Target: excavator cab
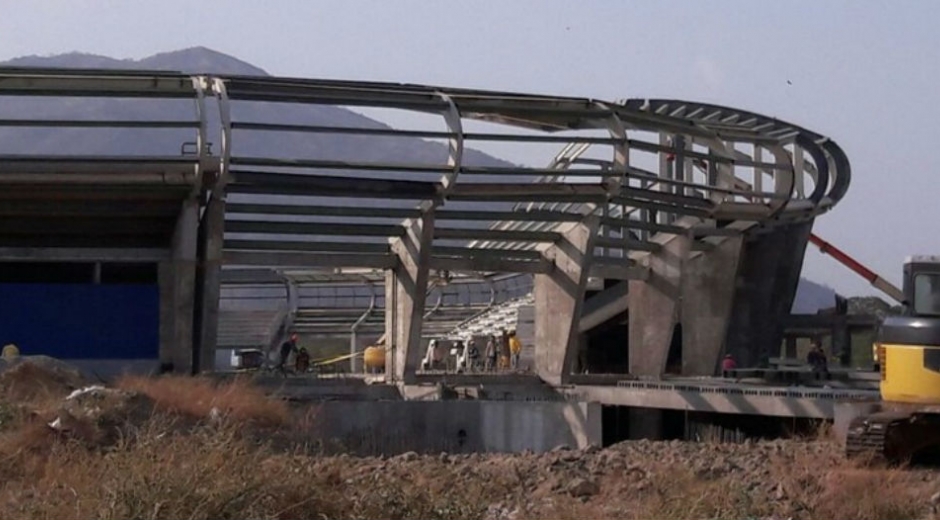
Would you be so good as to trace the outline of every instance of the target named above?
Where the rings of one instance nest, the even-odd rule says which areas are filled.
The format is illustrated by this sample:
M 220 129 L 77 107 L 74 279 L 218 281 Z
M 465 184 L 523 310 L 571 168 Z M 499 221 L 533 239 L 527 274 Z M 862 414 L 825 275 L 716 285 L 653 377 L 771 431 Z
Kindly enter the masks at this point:
M 940 452 L 940 256 L 912 256 L 905 261 L 903 282 L 904 310 L 903 315 L 887 317 L 880 326 L 876 338 L 877 359 L 881 376 L 880 387 L 881 409 L 873 414 L 856 418 L 850 426 L 846 443 L 847 454 L 851 456 L 865 452 L 892 462 L 904 461 L 925 452 Z
M 905 314 L 912 316 L 919 316 L 927 318 L 940 318 L 940 256 L 916 256 L 911 258 L 905 263 L 904 289 L 905 295 L 910 295 L 905 306 Z

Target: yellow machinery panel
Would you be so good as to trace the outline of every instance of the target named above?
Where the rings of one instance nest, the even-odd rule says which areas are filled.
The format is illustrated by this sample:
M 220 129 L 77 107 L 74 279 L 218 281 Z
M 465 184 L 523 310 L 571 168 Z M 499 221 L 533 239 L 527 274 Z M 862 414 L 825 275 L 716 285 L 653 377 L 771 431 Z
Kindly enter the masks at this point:
M 882 399 L 891 402 L 925 404 L 940 404 L 940 371 L 930 362 L 930 358 L 940 357 L 940 347 L 929 347 L 910 345 L 882 344 L 879 349 L 882 377 L 882 381 L 880 386 Z

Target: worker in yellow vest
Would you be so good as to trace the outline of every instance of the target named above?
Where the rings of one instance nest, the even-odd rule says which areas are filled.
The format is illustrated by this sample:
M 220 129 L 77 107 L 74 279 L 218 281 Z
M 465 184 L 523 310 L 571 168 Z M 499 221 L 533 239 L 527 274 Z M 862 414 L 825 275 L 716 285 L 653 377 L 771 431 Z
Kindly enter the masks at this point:
M 519 363 L 522 347 L 522 345 L 516 334 L 515 330 L 509 332 L 509 346 L 511 357 L 511 370 L 519 370 Z

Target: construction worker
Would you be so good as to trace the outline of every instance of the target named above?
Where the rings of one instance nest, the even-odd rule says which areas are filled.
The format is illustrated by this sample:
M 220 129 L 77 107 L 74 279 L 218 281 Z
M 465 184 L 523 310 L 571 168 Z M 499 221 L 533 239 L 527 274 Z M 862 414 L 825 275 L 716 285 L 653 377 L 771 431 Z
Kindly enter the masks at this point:
M 478 369 L 479 365 L 479 361 L 480 353 L 475 340 L 476 339 L 470 338 L 467 344 L 467 358 L 468 356 L 467 371 L 470 372 L 474 372 Z
M 497 354 L 496 344 L 495 340 L 492 336 L 488 338 L 485 348 L 485 371 L 490 372 L 496 370 Z
M 509 332 L 509 346 L 511 358 L 511 370 L 518 370 L 522 347 L 522 345 L 516 334 L 515 330 Z
M 828 362 L 827 357 L 822 348 L 820 341 L 814 338 L 811 342 L 811 348 L 807 356 L 807 363 L 811 366 L 813 373 L 828 377 Z
M 279 353 L 279 361 L 277 367 L 278 370 L 285 372 L 288 359 L 291 353 L 297 352 L 297 346 L 298 336 L 294 331 L 290 336 L 288 340 L 281 345 Z
M 732 355 L 729 352 L 722 361 L 722 367 L 723 377 L 731 377 L 731 372 L 737 369 L 737 365 Z

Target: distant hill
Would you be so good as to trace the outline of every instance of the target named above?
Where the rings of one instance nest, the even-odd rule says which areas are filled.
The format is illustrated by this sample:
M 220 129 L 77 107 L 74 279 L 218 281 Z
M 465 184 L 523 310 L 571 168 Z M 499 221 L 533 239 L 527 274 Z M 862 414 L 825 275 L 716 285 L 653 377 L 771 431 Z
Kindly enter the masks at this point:
M 316 134 L 251 134 L 237 139 L 237 152 L 243 155 L 366 161 L 392 161 L 406 163 L 443 162 L 447 152 L 444 144 L 413 138 Z M 162 131 L 144 138 L 124 130 L 22 129 L 0 129 L 0 153 L 115 154 L 178 154 L 181 142 L 191 139 L 191 135 Z M 177 51 L 161 53 L 138 60 L 123 60 L 97 55 L 75 52 L 51 56 L 27 56 L 0 62 L 0 66 L 153 70 L 264 76 L 268 75 L 263 69 L 228 55 L 201 46 Z M 72 100 L 54 99 L 36 100 L 18 98 L 0 102 L 0 118 L 44 118 L 134 119 L 139 118 L 166 119 L 192 117 L 191 104 L 142 103 L 136 100 L 84 99 L 77 103 Z M 308 123 L 314 121 L 321 125 L 372 128 L 389 128 L 386 124 L 344 108 L 326 105 L 286 106 L 274 103 L 257 103 L 244 107 L 236 107 L 237 117 L 242 120 Z M 794 312 L 811 313 L 834 305 L 834 290 L 802 278 L 794 303 Z M 467 148 L 464 158 L 466 164 L 478 166 L 513 166 L 510 162 Z M 491 176 L 473 176 L 476 182 L 492 181 Z M 218 136 L 210 136 L 210 141 L 218 142 Z M 503 205 L 485 204 L 492 208 Z M 394 174 L 400 179 L 408 175 Z
M 253 133 L 238 137 L 239 153 L 244 155 L 309 157 L 313 156 L 326 159 L 372 161 L 381 159 L 394 161 L 423 163 L 440 162 L 446 159 L 446 149 L 443 144 L 412 138 L 315 134 L 277 134 Z M 177 153 L 180 143 L 180 132 L 159 132 L 145 139 L 123 130 L 99 130 L 94 132 L 67 129 L 47 130 L 1 129 L 0 134 L 0 153 L 59 153 L 63 154 L 106 153 L 120 150 L 122 154 L 146 154 Z M 51 56 L 28 56 L 0 62 L 1 66 L 158 70 L 239 75 L 268 76 L 264 70 L 230 56 L 202 47 L 158 54 L 139 60 L 120 60 L 98 55 L 73 53 Z M 1 117 L 81 117 L 107 119 L 142 118 L 165 119 L 192 116 L 190 103 L 140 103 L 135 100 L 85 99 L 78 105 L 67 100 L 33 100 L 19 99 L 0 104 Z M 236 107 L 236 116 L 242 120 L 316 123 L 322 125 L 370 128 L 389 128 L 385 124 L 347 109 L 327 105 L 289 106 L 273 103 L 255 103 L 244 107 Z M 465 163 L 477 166 L 512 166 L 511 163 L 468 148 L 464 156 Z
M 182 50 L 162 53 L 138 60 L 122 60 L 94 54 L 75 52 L 49 56 L 38 56 L 34 55 L 15 58 L 0 64 L 4 66 L 31 67 L 109 69 L 176 71 L 199 73 L 264 76 L 268 75 L 266 71 L 231 56 L 203 47 L 195 47 Z
M 820 309 L 830 308 L 834 306 L 836 293 L 833 289 L 801 277 L 798 287 L 791 312 L 802 314 L 814 314 Z

